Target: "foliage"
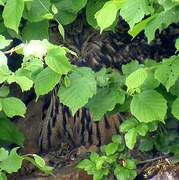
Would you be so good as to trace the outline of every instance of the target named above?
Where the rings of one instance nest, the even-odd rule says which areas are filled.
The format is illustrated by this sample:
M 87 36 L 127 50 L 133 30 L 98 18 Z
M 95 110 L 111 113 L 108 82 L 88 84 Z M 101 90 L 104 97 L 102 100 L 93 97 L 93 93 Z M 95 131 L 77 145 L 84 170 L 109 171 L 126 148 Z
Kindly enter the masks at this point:
M 29 161 L 44 172 L 44 173 L 49 174 L 51 174 L 52 170 L 52 168 L 46 165 L 45 164 L 44 160 L 40 157 L 39 156 L 34 154 L 34 155 L 19 156 L 17 153 L 18 147 L 17 148 L 13 148 L 10 152 L 4 149 L 5 148 L 0 148 L 0 179 L 3 180 L 7 180 L 7 176 L 6 175 L 7 173 L 10 174 L 14 172 L 16 172 L 21 168 L 23 160 L 25 160 Z
M 175 47 L 176 45 L 176 50 L 179 51 L 179 37 L 176 41 Z
M 68 59 L 67 54 L 71 52 L 74 56 L 76 54 L 65 47 L 54 45 L 49 42 L 49 22 L 52 20 L 57 21 L 60 35 L 65 39 L 65 33 L 63 26 L 71 23 L 75 20 L 79 13 L 85 13 L 87 22 L 94 28 L 101 31 L 115 30 L 115 26 L 118 20 L 123 18 L 129 24 L 129 34 L 134 38 L 143 30 L 150 43 L 155 37 L 155 32 L 160 32 L 171 24 L 179 22 L 179 0 L 105 0 L 101 1 L 97 0 L 63 0 L 59 1 L 55 0 L 0 0 L 0 85 L 0 131 L 3 132 L 0 136 L 0 142 L 4 147 L 13 144 L 23 147 L 24 138 L 9 118 L 16 116 L 20 116 L 24 117 L 26 112 L 26 106 L 22 101 L 16 97 L 12 97 L 9 86 L 15 82 L 20 87 L 22 91 L 28 91 L 34 88 L 37 97 L 47 94 L 60 84 L 58 96 L 63 104 L 69 107 L 73 115 L 82 107 L 87 107 L 92 113 L 95 121 L 99 121 L 105 113 L 113 112 L 113 110 L 119 112 L 130 111 L 131 117 L 123 122 L 120 128 L 120 132 L 124 135 L 125 147 L 123 142 L 118 135 L 113 137 L 113 142 L 103 147 L 102 155 L 92 153 L 89 160 L 85 160 L 80 163 L 79 167 L 94 175 L 94 179 L 101 179 L 104 177 L 109 177 L 112 173 L 118 179 L 132 179 L 136 176 L 135 163 L 130 158 L 126 156 L 126 147 L 132 150 L 136 145 L 139 139 L 140 143 L 139 148 L 144 151 L 150 150 L 155 146 L 159 151 L 166 145 L 167 153 L 171 152 L 177 154 L 178 145 L 169 146 L 172 138 L 176 140 L 175 132 L 170 139 L 163 145 L 162 141 L 169 133 L 168 131 L 163 137 L 157 134 L 154 140 L 150 140 L 150 133 L 165 125 L 172 117 L 177 122 L 179 119 L 178 107 L 179 109 L 179 58 L 177 54 L 179 50 L 179 39 L 176 40 L 176 55 L 163 60 L 162 62 L 157 63 L 153 60 L 146 60 L 144 64 L 139 64 L 137 60 L 132 61 L 127 64 L 122 66 L 122 72 L 112 69 L 103 68 L 98 72 L 93 72 L 90 68 L 73 66 Z M 44 172 L 51 172 L 51 168 L 47 167 L 44 161 L 37 155 L 23 156 L 17 155 L 17 148 L 8 151 L 2 148 L 0 150 L 0 179 L 6 179 L 5 173 L 9 173 L 16 172 L 21 166 L 23 160 L 28 160 Z M 9 69 L 8 62 L 8 55 L 14 53 L 21 54 L 23 57 L 21 67 L 14 72 Z M 21 44 L 14 48 L 13 41 L 14 38 L 21 40 Z
M 82 107 L 87 103 L 89 98 L 93 96 L 96 92 L 96 84 L 94 72 L 89 68 L 83 67 L 77 69 L 69 75 L 69 86 L 64 86 L 66 85 L 61 86 L 59 90 L 58 95 L 61 100 L 62 103 L 66 105 L 71 109 L 73 115 Z
M 122 137 L 118 135 L 114 135 L 110 144 L 102 146 L 101 149 L 101 154 L 94 153 L 94 152 L 90 154 L 90 158 L 88 159 L 82 160 L 77 166 L 77 167 L 86 171 L 89 175 L 93 175 L 94 180 L 108 179 L 111 175 L 113 175 L 119 180 L 123 179 L 130 180 L 134 179 L 135 178 L 137 174 L 136 169 L 136 164 L 134 160 L 130 159 L 127 154 L 124 144 L 122 142 Z
M 157 128 L 157 123 L 155 122 L 149 123 L 145 123 L 141 122 L 143 123 L 138 122 L 135 118 L 131 118 L 126 120 L 121 124 L 120 128 L 120 132 L 125 133 L 125 141 L 126 145 L 129 149 L 133 149 L 137 141 L 137 137 L 140 136 L 145 137 L 149 131 L 150 132 L 155 131 Z
M 59 2 L 54 0 L 50 1 L 44 0 L 30 1 L 18 0 L 14 1 L 10 0 L 3 0 L 1 4 L 4 8 L 2 15 L 4 22 L 5 27 L 15 31 L 15 36 L 18 37 L 19 30 L 18 28 L 22 26 L 21 21 L 21 17 L 29 22 L 23 27 L 21 39 L 24 41 L 28 40 L 29 42 L 33 38 L 40 40 L 44 39 L 48 39 L 48 25 L 47 21 L 52 19 L 56 20 L 59 24 L 59 29 L 63 37 L 64 35 L 64 31 L 62 25 L 66 25 L 73 22 L 76 18 L 79 12 L 86 6 L 86 17 L 89 24 L 95 28 L 100 29 L 100 31 L 106 30 L 113 29 L 113 25 L 117 19 L 120 14 L 125 20 L 129 24 L 130 28 L 129 33 L 134 37 L 143 30 L 144 30 L 149 42 L 154 39 L 156 30 L 162 30 L 172 23 L 177 23 L 179 20 L 179 2 L 172 0 L 166 0 L 162 1 L 158 0 L 138 0 L 134 1 L 130 0 L 106 0 L 102 1 L 92 0 L 77 0 L 73 2 L 69 0 L 64 0 Z M 3 34 L 7 33 L 4 30 Z M 34 27 L 38 27 L 34 30 Z M 13 16 L 11 15 L 13 12 Z M 110 16 L 108 15 L 110 12 Z

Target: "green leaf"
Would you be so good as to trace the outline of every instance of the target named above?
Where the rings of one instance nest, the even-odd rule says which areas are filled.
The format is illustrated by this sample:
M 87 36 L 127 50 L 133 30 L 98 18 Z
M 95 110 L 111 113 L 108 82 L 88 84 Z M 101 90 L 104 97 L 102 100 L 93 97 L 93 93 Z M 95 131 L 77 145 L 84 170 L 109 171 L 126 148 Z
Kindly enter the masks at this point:
M 162 63 L 158 66 L 155 72 L 155 78 L 160 82 L 166 87 L 166 88 L 168 92 L 169 90 L 176 82 L 179 76 L 179 57 L 177 56 L 173 56 L 168 59 L 164 59 Z
M 173 102 L 172 107 L 172 112 L 173 116 L 179 120 L 179 98 L 178 98 Z
M 4 36 L 0 35 L 0 49 L 4 49 L 5 47 L 9 46 L 12 41 L 13 40 L 6 40 Z
M 33 154 L 34 159 L 36 164 L 40 167 L 42 168 L 46 165 L 44 159 L 39 156 L 35 154 Z
M 155 80 L 154 73 L 153 71 L 148 71 L 148 75 L 143 84 L 141 87 L 142 90 L 146 90 L 153 89 L 157 88 L 160 84 L 160 83 L 156 78 Z
M 119 144 L 118 146 L 118 150 L 116 151 L 120 152 L 123 152 L 125 149 L 125 144 Z
M 132 169 L 136 169 L 136 164 L 134 160 L 128 159 L 127 159 L 125 163 L 125 168 L 132 170 Z
M 110 164 L 114 164 L 112 163 L 116 162 L 116 156 L 114 155 L 110 155 L 112 156 L 107 156 L 106 160 L 105 161 Z M 125 148 L 124 144 L 121 144 L 121 147 L 123 145 L 124 149 L 123 147 L 123 151 Z M 119 149 L 118 147 L 118 151 L 119 153 Z M 119 144 L 119 146 L 120 146 L 120 145 Z M 122 152 L 122 151 L 121 150 L 121 152 Z M 109 169 L 108 168 L 108 170 L 109 170 Z
M 126 0 L 112 0 L 113 2 L 116 6 L 118 10 L 122 8 L 126 2 Z
M 177 51 L 179 51 L 179 38 L 177 38 L 176 41 L 175 46 Z
M 15 73 L 15 76 L 19 76 L 22 77 L 23 76 L 31 80 L 32 80 L 32 73 L 28 70 L 24 68 L 19 68 Z M 7 83 L 10 78 L 11 80 L 11 76 L 10 76 L 7 81 Z M 14 74 L 12 75 L 13 77 L 14 75 Z M 12 77 L 12 79 L 13 79 L 13 78 Z
M 19 55 L 22 54 L 23 54 L 23 46 L 24 48 L 23 43 L 20 44 L 16 46 L 12 48 L 14 49 L 10 49 L 12 50 Z M 21 39 L 21 37 L 13 37 L 16 38 Z M 14 32 L 14 31 L 13 30 L 13 32 Z
M 95 75 L 93 71 L 89 68 L 83 67 L 77 69 L 69 75 L 70 82 L 70 86 L 69 87 L 61 86 L 59 90 L 58 95 L 62 103 L 67 106 L 71 109 L 73 115 L 75 114 L 77 110 L 84 106 L 88 101 L 89 98 L 93 96 L 96 92 L 96 86 Z
M 51 3 L 49 0 L 33 0 L 31 3 L 31 7 L 29 10 L 26 3 L 26 5 L 24 11 L 23 17 L 27 19 L 30 22 L 37 22 L 41 21 L 45 19 L 48 19 L 48 15 L 50 11 Z
M 8 96 L 8 95 L 10 91 L 9 92 L 9 87 L 3 86 L 5 87 L 1 87 L 0 90 L 0 97 L 4 97 Z
M 90 163 L 91 165 L 91 161 L 87 159 L 80 161 L 77 166 L 78 168 L 83 169 L 89 165 Z
M 114 22 L 116 18 L 118 10 L 114 2 L 113 1 L 109 1 L 107 2 L 106 2 L 102 8 L 95 14 L 95 17 L 97 21 L 98 26 L 100 27 L 100 30 L 101 32 L 105 29 L 111 26 Z M 110 17 L 109 15 L 110 13 Z
M 16 152 L 18 148 L 13 148 L 15 149 L 12 149 L 8 157 L 6 158 L 8 159 L 6 159 L 1 162 L 0 163 L 0 168 L 5 171 L 9 173 L 17 172 L 21 167 L 22 165 L 23 158 L 16 153 L 18 152 Z
M 137 175 L 137 171 L 135 170 L 129 170 L 129 176 L 131 179 L 135 179 Z
M 108 85 L 109 83 L 109 75 L 107 73 L 107 69 L 106 68 L 102 68 L 101 70 L 95 73 L 96 77 L 97 84 L 99 87 L 103 87 Z
M 45 61 L 48 66 L 54 71 L 57 73 L 62 74 L 60 75 L 64 74 L 67 74 L 72 68 L 72 67 L 66 56 L 66 53 L 64 49 L 59 47 L 55 47 L 50 49 L 47 51 L 47 56 L 45 57 Z
M 152 140 L 148 138 L 143 137 L 145 138 L 140 139 L 140 142 L 139 147 L 140 151 L 145 152 L 149 151 L 153 149 L 153 145 L 154 145 Z
M 121 144 L 122 143 L 122 139 L 121 136 L 116 134 L 117 135 L 113 135 L 112 138 L 112 142 L 117 144 Z
M 157 130 L 158 126 L 158 123 L 156 122 L 151 122 L 147 124 L 148 126 L 149 132 L 153 132 Z
M 10 85 L 12 83 L 15 82 L 21 87 L 22 92 L 25 91 L 30 90 L 33 85 L 33 81 L 28 78 L 24 76 L 13 75 L 9 77 L 7 81 Z
M 81 161 L 77 164 L 77 168 L 82 169 L 83 169 L 89 173 L 87 174 L 93 174 L 93 170 L 95 167 L 95 163 L 94 163 L 88 159 L 85 159 Z
M 175 96 L 179 96 L 179 80 L 178 78 L 175 84 L 175 85 L 170 88 L 170 93 Z
M 5 65 L 7 65 L 7 58 L 3 52 L 1 50 L 0 53 L 0 66 Z
M 118 108 L 117 113 L 118 111 L 121 112 L 130 112 L 130 105 L 132 98 L 133 97 L 127 96 L 125 101 L 122 105 L 118 105 Z
M 131 112 L 140 122 L 150 122 L 158 120 L 163 122 L 167 111 L 167 102 L 163 97 L 161 94 L 154 90 L 147 90 L 139 94 L 134 95 L 130 106 Z
M 26 111 L 26 107 L 24 103 L 19 99 L 14 97 L 6 97 L 8 98 L 3 98 L 2 100 L 2 104 L 3 110 L 8 117 L 12 118 L 12 117 L 17 115 L 18 116 L 22 116 L 23 118 Z
M 0 180 L 7 180 L 7 178 L 6 174 L 1 171 L 0 172 Z
M 53 14 L 49 13 L 48 13 L 44 15 L 43 18 L 49 20 L 53 19 L 54 18 Z
M 44 64 L 39 58 L 31 58 L 29 61 L 25 62 L 24 67 L 23 68 L 32 72 L 33 73 L 35 73 L 39 71 L 43 70 Z M 17 71 L 16 72 L 17 74 Z
M 2 111 L 2 102 L 0 98 L 0 111 Z
M 117 165 L 114 171 L 114 175 L 116 176 L 117 180 L 126 180 L 130 178 L 129 175 L 130 177 L 129 170 L 123 167 L 118 165 L 118 167 Z
M 91 0 L 87 2 L 86 9 L 86 17 L 88 24 L 90 24 L 93 28 L 97 28 L 97 21 L 95 17 L 95 15 L 99 10 L 100 12 L 100 10 L 103 6 L 108 0 L 98 1 L 100 0 Z
M 75 13 L 73 13 L 69 11 L 64 11 L 63 9 L 59 9 L 61 10 L 59 11 L 58 12 L 55 16 L 56 19 L 63 25 L 67 25 L 71 23 L 77 18 L 77 14 Z M 60 8 L 59 6 L 58 10 L 59 8 Z
M 143 31 L 146 26 L 147 26 L 148 22 L 150 22 L 154 17 L 155 19 L 155 15 L 153 15 L 143 20 L 137 24 L 131 29 L 127 32 L 134 38 L 142 31 Z
M 22 147 L 25 139 L 22 133 L 18 130 L 17 126 L 8 119 L 2 118 L 0 120 L 0 140 L 3 141 L 7 142 L 9 145 L 12 144 L 16 144 Z
M 60 81 L 61 77 L 61 75 L 55 72 L 48 67 L 47 67 L 38 74 L 34 82 L 34 86 L 35 90 L 37 96 L 44 95 L 51 91 Z
M 162 7 L 163 5 L 164 10 L 166 10 L 170 9 L 174 6 L 178 4 L 174 3 L 175 2 L 178 0 L 159 0 L 158 4 L 159 3 Z
M 148 23 L 146 27 L 145 28 L 145 35 L 147 36 L 148 42 L 150 42 L 154 39 L 156 30 L 159 29 L 161 31 L 162 29 L 167 28 L 170 24 L 179 22 L 179 11 L 178 9 L 179 7 L 177 6 L 174 7 L 167 10 L 163 11 L 160 13 L 155 14 L 155 18 L 154 18 L 150 21 Z
M 131 129 L 137 126 L 138 122 L 135 118 L 131 118 L 126 120 L 120 125 L 120 131 L 124 133 L 129 131 Z
M 65 39 L 65 32 L 63 27 L 59 22 L 58 27 L 58 29 L 63 39 Z
M 63 0 L 59 1 L 56 1 L 55 5 L 58 10 L 58 12 L 55 16 L 61 24 L 66 25 L 72 22 L 76 19 L 78 11 L 79 12 L 84 6 L 85 8 L 85 6 L 87 2 L 87 0 L 74 0 L 76 1 L 68 0 Z
M 128 75 L 132 73 L 138 69 L 139 69 L 140 65 L 139 67 L 139 62 L 135 60 L 134 60 L 129 63 L 125 65 L 122 65 L 122 71 L 124 75 Z
M 33 158 L 31 157 L 27 157 L 27 156 L 23 159 L 27 160 L 36 166 L 43 172 L 47 175 L 52 175 L 52 173 L 53 167 L 51 167 L 46 165 L 44 159 L 39 156 L 35 154 L 33 154 Z
M 106 161 L 107 160 L 107 156 L 103 155 L 99 157 L 97 163 L 96 164 L 96 168 L 98 171 L 102 169 L 102 167 Z
M 137 134 L 138 136 L 137 129 L 135 128 L 130 129 L 125 135 L 125 139 L 126 145 L 131 151 L 133 149 L 136 143 L 137 139 Z
M 132 1 L 134 0 L 128 0 L 121 9 L 120 13 L 122 17 L 126 20 L 130 27 L 130 29 L 133 29 L 134 25 L 142 20 L 144 16 L 149 14 L 153 11 L 152 6 L 149 5 L 146 0 L 138 0 Z
M 4 0 L 0 0 L 0 5 L 4 6 Z
M 21 18 L 23 13 L 24 7 L 24 0 L 7 0 L 7 2 L 4 8 L 2 16 L 3 16 L 5 26 L 8 28 L 12 29 L 18 33 L 18 28 L 20 24 Z
M 58 10 L 62 9 L 66 9 L 64 10 L 74 13 L 80 12 L 78 11 L 81 10 L 84 6 L 85 8 L 85 6 L 87 2 L 87 0 L 78 0 L 74 1 L 70 0 L 61 0 L 60 2 L 56 3 L 56 7 L 60 9 Z M 58 7 L 57 5 L 58 3 Z
M 114 86 L 115 87 L 106 87 L 98 89 L 97 94 L 92 97 L 89 101 L 87 105 L 86 105 L 92 113 L 95 121 L 99 121 L 107 111 L 112 111 L 114 109 L 115 105 L 119 103 L 121 104 L 123 103 L 125 99 L 125 95 L 121 90 Z
M 0 84 L 7 80 L 11 73 L 10 70 L 9 70 L 7 65 L 4 65 L 0 66 Z
M 93 178 L 93 180 L 99 180 L 103 179 L 103 173 L 102 172 L 104 171 L 101 170 L 99 170 L 95 172 Z
M 69 87 L 70 85 L 70 81 L 67 75 L 64 77 L 64 78 L 63 82 L 65 87 Z
M 61 47 L 67 52 L 65 53 L 68 53 L 74 56 L 78 57 L 78 56 L 76 52 L 69 49 L 65 47 Z
M 148 76 L 147 70 L 143 68 L 141 68 L 135 71 L 126 78 L 126 83 L 128 90 L 129 91 L 140 87 L 144 82 L 147 78 Z
M 145 67 L 150 67 L 157 66 L 157 61 L 152 59 L 145 59 L 144 63 Z
M 99 156 L 100 155 L 95 152 L 92 152 L 90 155 L 90 160 L 95 163 L 98 161 Z
M 22 76 L 24 75 L 28 77 L 27 72 L 30 74 L 29 77 L 30 78 L 34 81 L 38 73 L 39 74 L 43 69 L 44 65 L 42 61 L 38 58 L 31 58 L 31 60 L 26 62 L 23 68 L 22 66 L 22 69 L 18 69 L 18 71 L 16 71 L 16 75 L 21 76 Z
M 54 168 L 46 165 L 43 167 L 39 169 L 47 175 L 52 175 L 52 172 Z
M 46 20 L 42 21 L 33 23 L 28 22 L 24 28 L 23 27 L 22 33 L 22 37 L 24 42 L 28 41 L 28 42 L 32 40 L 38 40 L 49 39 L 48 34 L 49 26 L 49 22 Z
M 107 156 L 114 154 L 116 151 L 117 153 L 118 148 L 118 144 L 114 143 L 109 143 L 111 144 L 106 145 L 104 149 L 105 152 Z
M 0 162 L 6 159 L 7 158 L 9 153 L 8 152 L 8 151 L 3 148 L 0 148 Z
M 103 168 L 100 173 L 103 174 L 103 177 L 109 175 L 110 171 L 109 169 L 105 169 Z
M 149 129 L 147 124 L 145 123 L 139 123 L 136 128 L 139 135 L 141 136 L 145 136 Z
M 52 4 L 52 9 L 51 7 L 53 14 L 57 14 L 58 12 L 58 10 L 56 6 L 54 5 L 56 4 Z

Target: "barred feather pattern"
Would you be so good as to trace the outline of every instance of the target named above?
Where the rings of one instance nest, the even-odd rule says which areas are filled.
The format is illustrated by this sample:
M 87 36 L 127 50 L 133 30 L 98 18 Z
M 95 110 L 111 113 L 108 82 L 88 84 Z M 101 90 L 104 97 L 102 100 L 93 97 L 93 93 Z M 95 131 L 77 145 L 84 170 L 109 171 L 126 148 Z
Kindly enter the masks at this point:
M 94 70 L 97 71 L 104 66 L 115 68 L 120 70 L 122 64 L 124 64 L 136 58 L 141 64 L 147 58 L 151 58 L 156 60 L 160 60 L 164 57 L 167 57 L 173 53 L 171 46 L 174 46 L 175 35 L 170 38 L 168 45 L 163 45 L 163 41 L 168 42 L 159 38 L 149 46 L 143 34 L 134 40 L 131 40 L 130 36 L 123 32 L 112 33 L 108 32 L 101 34 L 86 25 L 81 28 L 78 25 L 78 29 L 73 27 L 66 27 L 67 31 L 65 40 L 61 39 L 56 26 L 50 29 L 50 39 L 53 44 L 62 44 L 77 53 L 79 58 L 68 55 L 71 62 L 79 66 L 86 66 L 90 67 Z M 48 97 L 48 100 L 45 100 L 39 140 L 40 151 L 55 151 L 61 148 L 65 144 L 69 145 L 71 149 L 78 147 L 82 145 L 89 147 L 91 145 L 99 146 L 103 144 L 108 143 L 111 139 L 112 135 L 118 133 L 118 129 L 120 122 L 120 115 L 118 114 L 111 116 L 105 115 L 100 122 L 93 122 L 91 113 L 85 108 L 80 109 L 73 118 L 68 108 L 61 104 L 60 101 L 56 95 L 57 93 L 55 89 Z M 72 29 L 79 30 L 73 33 Z

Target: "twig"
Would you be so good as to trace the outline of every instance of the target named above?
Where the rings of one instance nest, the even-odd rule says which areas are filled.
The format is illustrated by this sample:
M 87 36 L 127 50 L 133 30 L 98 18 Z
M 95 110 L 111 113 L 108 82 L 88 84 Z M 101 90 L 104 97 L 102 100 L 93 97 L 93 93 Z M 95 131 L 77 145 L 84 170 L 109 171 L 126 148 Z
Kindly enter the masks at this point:
M 136 164 L 139 165 L 144 164 L 158 160 L 163 159 L 168 157 L 168 155 L 163 155 L 165 156 L 156 157 L 156 158 L 149 159 L 142 161 L 140 161 Z
M 2 53 L 7 54 L 11 54 L 17 51 L 18 50 L 22 49 L 23 45 L 24 44 L 21 44 L 13 48 L 11 48 L 11 49 L 4 52 Z

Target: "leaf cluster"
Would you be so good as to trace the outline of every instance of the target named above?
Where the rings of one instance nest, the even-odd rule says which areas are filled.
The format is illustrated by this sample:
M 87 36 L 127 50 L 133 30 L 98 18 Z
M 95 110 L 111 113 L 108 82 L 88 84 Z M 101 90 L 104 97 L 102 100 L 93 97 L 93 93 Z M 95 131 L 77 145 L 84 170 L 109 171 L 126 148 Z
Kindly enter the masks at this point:
M 114 135 L 110 144 L 102 146 L 101 149 L 101 154 L 98 154 L 94 152 L 90 154 L 90 158 L 82 160 L 77 166 L 77 167 L 86 171 L 89 175 L 93 175 L 94 180 L 108 179 L 112 175 L 113 175 L 119 180 L 123 179 L 130 180 L 134 179 L 137 175 L 136 170 L 136 164 L 134 160 L 130 159 L 126 153 L 124 144 L 122 142 L 122 137 L 118 135 Z
M 8 37 L 15 37 L 22 40 L 24 42 L 32 40 L 38 40 L 49 39 L 49 32 L 48 34 L 49 25 L 48 20 L 55 20 L 58 24 L 58 28 L 60 33 L 63 38 L 65 37 L 65 32 L 62 26 L 72 23 L 77 18 L 78 14 L 82 12 L 83 16 L 85 16 L 87 21 L 89 25 L 96 29 L 100 29 L 100 32 L 107 30 L 113 30 L 120 16 L 128 23 L 130 28 L 129 33 L 132 37 L 136 37 L 143 29 L 147 38 L 150 43 L 155 37 L 155 33 L 158 29 L 160 32 L 171 24 L 179 22 L 179 2 L 176 0 L 130 0 L 105 0 L 101 1 L 95 0 L 75 0 L 77 1 L 65 0 L 60 1 L 52 0 L 51 1 L 45 0 L 29 0 L 31 1 L 23 0 L 1 0 L 0 4 L 3 8 L 3 12 L 0 16 L 0 20 L 3 21 L 0 33 Z M 24 26 L 23 21 L 27 22 Z
M 42 171 L 47 174 L 51 174 L 53 168 L 46 165 L 44 160 L 40 157 L 38 155 L 32 154 L 34 155 L 29 155 L 21 156 L 17 154 L 17 150 L 20 148 L 16 147 L 18 148 L 13 148 L 10 152 L 3 148 L 0 148 L 0 180 L 7 180 L 7 174 L 12 174 L 10 173 L 18 172 L 18 170 L 22 167 L 22 163 L 24 159 L 25 160 L 29 161 L 34 165 L 37 167 Z

